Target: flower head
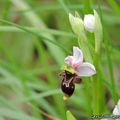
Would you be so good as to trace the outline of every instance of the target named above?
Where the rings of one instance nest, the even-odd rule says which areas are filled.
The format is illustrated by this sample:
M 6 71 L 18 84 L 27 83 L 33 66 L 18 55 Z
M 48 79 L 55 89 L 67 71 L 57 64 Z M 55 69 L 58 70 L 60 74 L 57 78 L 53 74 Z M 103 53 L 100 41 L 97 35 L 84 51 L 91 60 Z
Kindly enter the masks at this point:
M 90 32 L 94 32 L 95 26 L 95 19 L 94 15 L 90 14 L 86 15 L 84 17 L 84 24 L 85 30 Z
M 81 77 L 86 76 L 91 76 L 95 74 L 96 72 L 94 65 L 91 64 L 87 62 L 83 62 L 83 55 L 82 50 L 77 47 L 73 47 L 73 56 L 67 56 L 65 59 L 65 63 L 72 67 L 77 75 Z
M 119 100 L 113 111 L 113 114 L 116 115 L 120 115 L 120 100 Z

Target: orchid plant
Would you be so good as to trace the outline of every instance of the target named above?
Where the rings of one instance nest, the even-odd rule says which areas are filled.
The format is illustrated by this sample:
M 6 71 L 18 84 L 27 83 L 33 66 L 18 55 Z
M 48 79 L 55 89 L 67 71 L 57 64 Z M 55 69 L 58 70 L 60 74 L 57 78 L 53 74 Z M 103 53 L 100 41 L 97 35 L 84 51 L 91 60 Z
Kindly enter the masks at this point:
M 98 53 L 100 47 L 97 47 L 100 45 L 96 44 L 99 42 L 102 37 L 97 35 L 97 32 L 102 33 L 101 28 L 101 23 L 98 15 L 96 11 L 94 11 L 94 15 L 91 14 L 85 15 L 84 20 L 84 22 L 77 13 L 76 16 L 73 16 L 70 12 L 69 16 L 69 20 L 73 31 L 78 37 L 78 42 L 81 49 L 78 47 L 73 46 L 73 55 L 70 55 L 65 58 L 65 63 L 72 68 L 73 73 L 71 74 L 75 74 L 81 78 L 82 77 L 89 77 L 95 74 L 96 74 L 96 69 L 94 65 L 92 64 L 94 60 L 93 60 L 90 52 L 89 47 L 85 47 L 87 48 L 83 47 L 90 42 L 87 40 L 86 31 L 93 32 L 95 35 L 95 54 L 99 54 Z M 63 76 L 65 80 L 62 84 L 67 81 L 68 81 L 67 72 L 66 75 Z M 83 53 L 86 56 L 84 57 L 83 58 Z M 84 62 L 83 59 L 86 61 L 88 62 Z M 72 82 L 74 81 L 69 78 Z M 70 85 L 66 84 L 65 85 L 69 86 Z M 64 70 L 68 71 L 65 69 L 64 69 Z M 72 75 L 71 75 L 72 77 L 74 76 Z M 99 30 L 100 27 L 100 32 Z M 66 89 L 68 88 L 67 86 Z M 65 92 L 64 90 L 63 92 Z M 96 25 L 97 24 L 99 25 Z
M 85 16 L 83 21 L 77 12 L 74 17 L 70 12 L 69 16 L 69 20 L 73 31 L 78 38 L 78 43 L 79 47 L 74 46 L 73 49 L 73 55 L 69 55 L 65 58 L 65 62 L 72 70 L 72 72 L 71 73 L 67 66 L 64 70 L 63 80 L 61 84 L 62 91 L 63 91 L 65 95 L 71 96 L 74 91 L 75 86 L 74 83 L 76 83 L 77 76 L 80 81 L 81 76 L 82 77 L 89 77 L 93 75 L 95 75 L 90 79 L 92 79 L 93 85 L 93 105 L 93 113 L 95 114 L 99 114 L 99 105 L 98 101 L 99 97 L 97 92 L 99 92 L 98 88 L 95 87 L 99 84 L 98 83 L 97 70 L 99 69 L 98 66 L 99 59 L 100 55 L 100 51 L 102 38 L 102 27 L 101 22 L 99 16 L 95 10 L 94 9 L 94 14 L 90 14 L 86 15 Z M 86 32 L 90 32 L 94 34 L 95 42 L 94 52 L 94 56 L 90 55 L 92 54 L 89 47 L 90 43 L 87 37 Z M 84 58 L 83 56 L 84 53 Z M 65 72 L 68 71 L 70 72 Z M 86 46 L 88 47 L 85 47 Z

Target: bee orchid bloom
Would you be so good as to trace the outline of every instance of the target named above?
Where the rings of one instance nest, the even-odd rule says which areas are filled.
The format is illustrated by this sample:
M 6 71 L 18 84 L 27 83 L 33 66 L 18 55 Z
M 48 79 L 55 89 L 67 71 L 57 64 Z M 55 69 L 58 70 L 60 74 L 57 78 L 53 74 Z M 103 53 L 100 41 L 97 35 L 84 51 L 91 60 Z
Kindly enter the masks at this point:
M 73 47 L 73 56 L 67 56 L 65 59 L 65 63 L 72 67 L 77 75 L 80 77 L 84 77 L 85 76 L 86 77 L 91 76 L 95 74 L 96 74 L 96 70 L 94 66 L 94 65 L 91 64 L 87 62 L 83 62 L 83 55 L 82 50 L 77 47 Z

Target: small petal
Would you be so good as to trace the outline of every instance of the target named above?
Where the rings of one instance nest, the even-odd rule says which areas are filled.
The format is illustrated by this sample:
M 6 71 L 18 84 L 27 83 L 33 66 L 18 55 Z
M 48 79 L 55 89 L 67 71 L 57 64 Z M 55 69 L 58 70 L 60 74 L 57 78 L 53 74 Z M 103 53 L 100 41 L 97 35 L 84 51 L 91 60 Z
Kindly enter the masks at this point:
M 95 22 L 95 18 L 94 15 L 90 14 L 86 15 L 85 14 L 84 20 L 84 24 L 86 31 L 93 32 L 94 32 L 94 30 L 95 24 L 94 26 Z
M 119 100 L 113 111 L 113 114 L 116 115 L 120 115 L 120 100 Z
M 73 63 L 72 63 L 74 68 L 74 65 L 76 67 L 80 65 L 83 61 L 83 54 L 81 50 L 82 49 L 80 49 L 77 47 L 73 47 Z
M 72 66 L 73 56 L 69 56 L 65 58 L 65 63 L 71 66 Z
M 77 75 L 81 77 L 84 76 L 91 76 L 95 74 L 96 74 L 96 72 L 95 68 L 92 64 L 85 62 L 86 63 L 82 63 L 76 71 Z

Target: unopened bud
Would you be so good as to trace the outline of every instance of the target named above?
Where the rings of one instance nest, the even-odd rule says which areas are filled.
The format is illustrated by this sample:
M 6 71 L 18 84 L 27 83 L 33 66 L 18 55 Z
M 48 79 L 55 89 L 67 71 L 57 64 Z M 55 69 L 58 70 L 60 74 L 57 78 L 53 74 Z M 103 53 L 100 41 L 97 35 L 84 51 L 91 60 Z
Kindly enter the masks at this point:
M 84 32 L 84 25 L 82 19 L 79 17 L 78 16 L 76 17 L 69 13 L 69 20 L 73 31 L 78 37 L 80 33 L 81 35 L 81 32 Z
M 90 32 L 94 32 L 95 26 L 95 19 L 94 15 L 90 14 L 86 15 L 84 17 L 84 26 L 86 31 Z

